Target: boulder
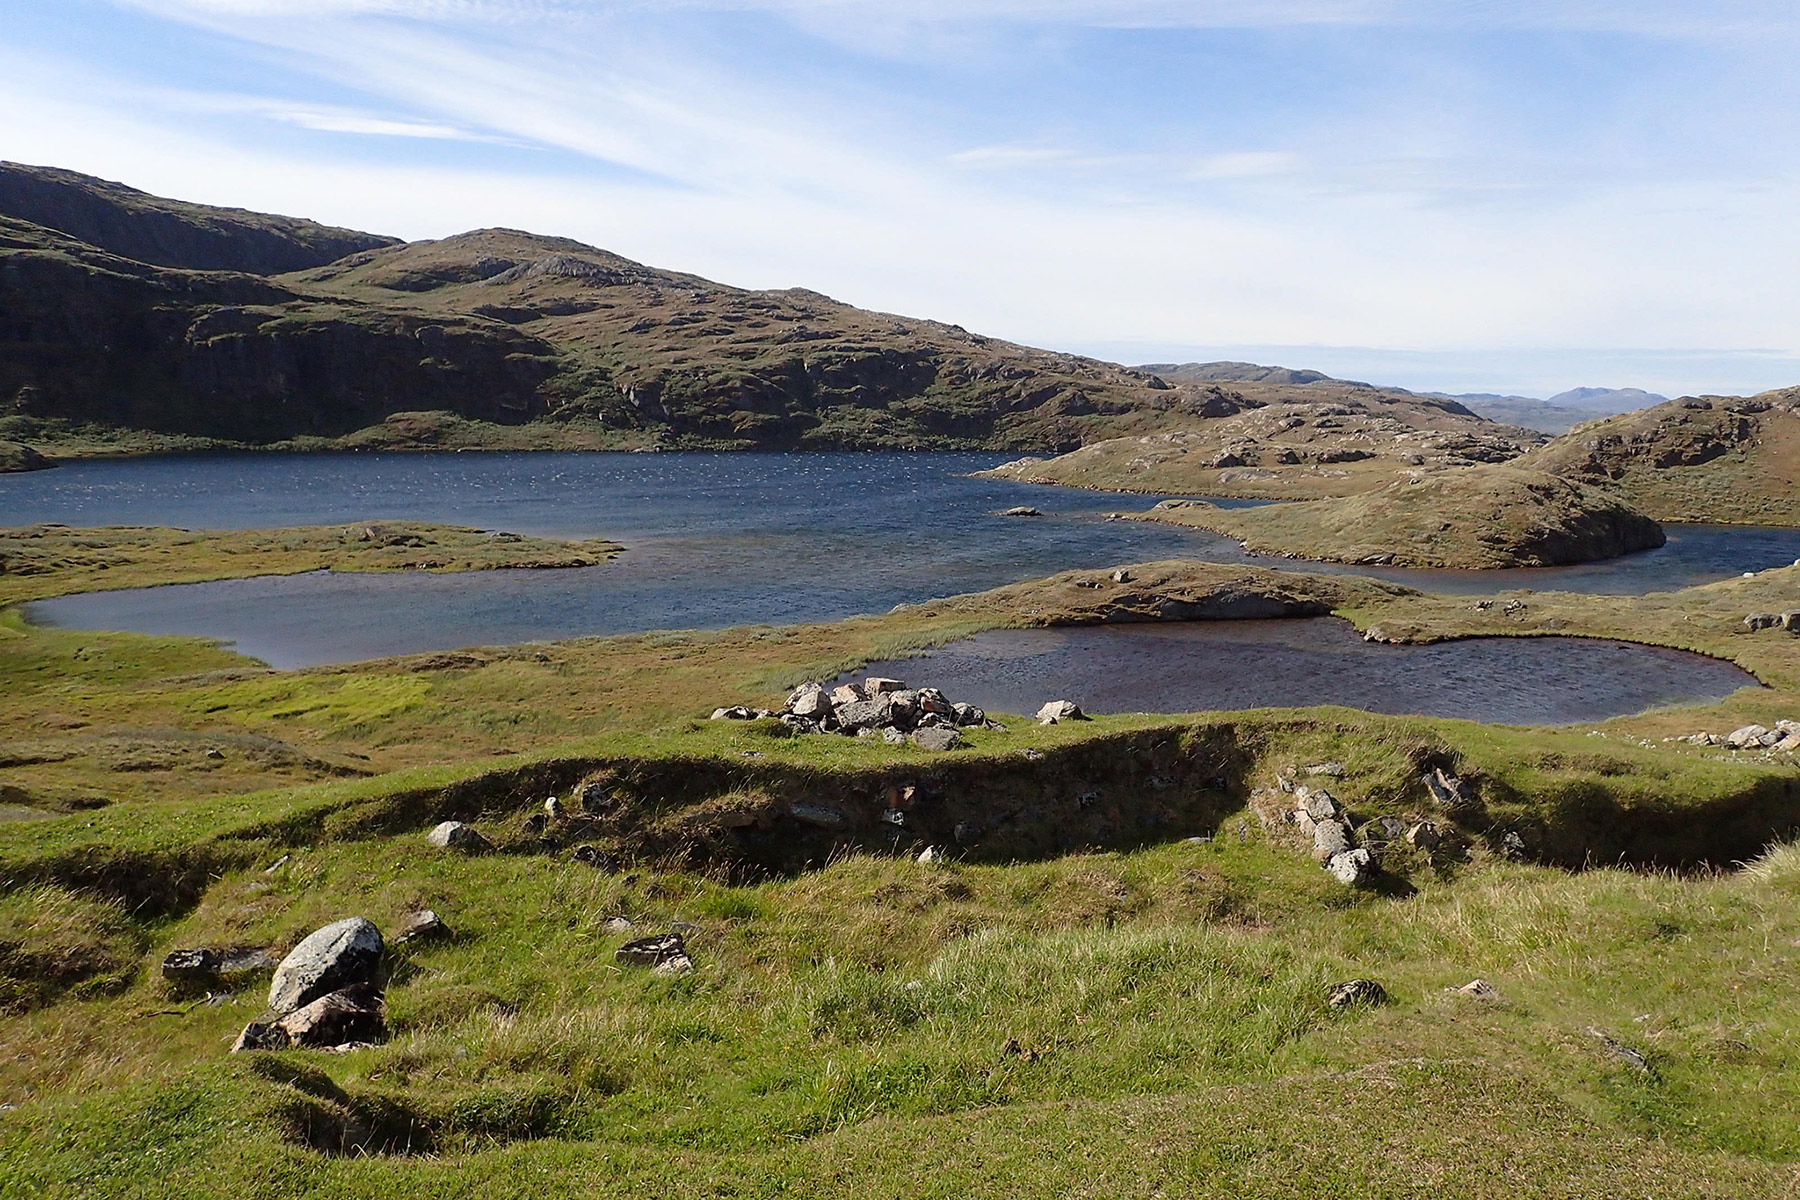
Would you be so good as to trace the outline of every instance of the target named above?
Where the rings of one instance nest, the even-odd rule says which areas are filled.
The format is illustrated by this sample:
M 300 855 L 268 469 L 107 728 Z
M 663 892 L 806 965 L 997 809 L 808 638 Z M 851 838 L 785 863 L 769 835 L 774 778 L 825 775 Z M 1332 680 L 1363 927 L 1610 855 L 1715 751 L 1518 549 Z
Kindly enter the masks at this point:
M 820 685 L 810 684 L 796 690 L 789 698 L 787 710 L 797 717 L 820 719 L 832 712 L 834 706 L 831 698 Z
M 1354 848 L 1332 855 L 1327 864 L 1327 869 L 1337 881 L 1347 886 L 1358 886 L 1364 884 L 1375 872 L 1375 864 L 1369 850 L 1361 848 Z
M 1742 624 L 1746 630 L 1753 632 L 1782 626 L 1783 622 L 1781 615 L 1773 613 L 1753 613 L 1748 615 L 1743 619 Z
M 1324 789 L 1310 789 L 1303 786 L 1296 789 L 1294 794 L 1302 809 L 1316 821 L 1328 820 L 1340 817 L 1343 812 L 1342 806 L 1330 792 Z
M 918 706 L 921 712 L 943 716 L 954 716 L 956 707 L 952 704 L 941 690 L 934 688 L 923 688 L 918 690 L 917 697 Z
M 1075 721 L 1088 719 L 1078 705 L 1066 700 L 1055 700 L 1046 703 L 1038 711 L 1035 718 L 1040 724 L 1047 725 L 1056 724 L 1066 721 Z
M 975 726 L 985 724 L 987 719 L 984 710 L 967 703 L 957 702 L 952 705 L 952 718 L 958 726 Z
M 1356 979 L 1332 985 L 1327 988 L 1327 1003 L 1330 1008 L 1339 1009 L 1363 1004 L 1374 1005 L 1385 1003 L 1388 995 L 1379 983 L 1366 979 Z
M 834 688 L 830 694 L 830 698 L 834 706 L 839 706 L 857 703 L 867 698 L 861 690 L 854 685 L 846 684 Z
M 218 961 L 216 953 L 209 948 L 176 950 L 166 955 L 161 965 L 161 973 L 164 979 L 178 983 L 208 983 L 216 977 Z
M 933 726 L 916 730 L 911 736 L 912 742 L 922 749 L 930 751 L 946 751 L 954 749 L 962 745 L 962 740 L 956 729 Z
M 749 720 L 756 718 L 756 712 L 745 706 L 735 705 L 715 709 L 711 715 L 711 720 Z
M 432 909 L 420 909 L 407 914 L 401 926 L 392 939 L 393 945 L 429 941 L 450 937 L 450 929 Z
M 491 849 L 491 843 L 475 829 L 460 821 L 444 821 L 428 832 L 428 843 L 437 847 L 476 853 Z
M 1110 577 L 1112 582 L 1121 584 L 1131 582 L 1133 578 L 1130 571 L 1122 569 L 1117 569 L 1112 572 Z
M 329 993 L 274 1023 L 284 1033 L 291 1045 L 307 1048 L 335 1047 L 349 1043 L 372 1043 L 386 1038 L 382 993 L 370 984 L 359 984 Z
M 907 734 L 898 728 L 888 727 L 881 730 L 881 736 L 884 743 L 890 745 L 898 745 L 905 744 L 907 740 Z
M 374 924 L 362 917 L 350 917 L 326 926 L 305 937 L 276 967 L 268 995 L 268 1007 L 280 1016 L 290 1013 L 329 993 L 358 984 L 373 983 L 384 948 L 382 936 Z
M 1780 615 L 1781 626 L 1784 630 L 1795 633 L 1800 633 L 1800 609 L 1784 610 Z
M 885 693 L 892 693 L 907 690 L 907 685 L 903 681 L 895 679 L 878 677 L 869 677 L 864 681 L 863 688 L 865 694 L 872 699 Z
M 1037 517 L 1042 515 L 1041 511 L 1033 507 L 1020 505 L 1012 507 L 1002 511 L 999 515 L 1007 517 Z

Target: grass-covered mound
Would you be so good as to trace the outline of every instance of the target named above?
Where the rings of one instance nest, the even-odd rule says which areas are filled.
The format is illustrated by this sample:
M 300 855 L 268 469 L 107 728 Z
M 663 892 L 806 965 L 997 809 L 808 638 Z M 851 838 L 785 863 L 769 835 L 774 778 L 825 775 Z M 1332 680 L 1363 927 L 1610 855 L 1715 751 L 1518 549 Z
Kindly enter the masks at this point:
M 15 473 L 49 468 L 55 465 L 54 461 L 29 446 L 15 442 L 0 440 L 0 473 Z
M 1340 498 L 1227 510 L 1201 501 L 1165 501 L 1141 518 L 1206 528 L 1241 539 L 1253 551 L 1324 561 L 1434 568 L 1484 569 L 1551 566 L 1607 559 L 1665 544 L 1660 525 L 1606 491 L 1544 473 L 1505 466 L 1487 466 L 1404 478 L 1376 491 Z
M 1686 398 L 1584 424 L 1522 458 L 1516 465 L 1603 486 L 1658 520 L 1760 524 L 1786 526 L 1800 525 L 1800 389 L 1788 388 L 1745 399 L 1726 397 Z

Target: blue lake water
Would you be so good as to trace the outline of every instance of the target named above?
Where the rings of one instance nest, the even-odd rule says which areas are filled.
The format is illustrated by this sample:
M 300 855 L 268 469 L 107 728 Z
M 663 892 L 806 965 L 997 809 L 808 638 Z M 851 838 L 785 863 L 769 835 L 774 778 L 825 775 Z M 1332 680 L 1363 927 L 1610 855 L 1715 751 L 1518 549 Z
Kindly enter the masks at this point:
M 31 605 L 31 618 L 52 625 L 214 636 L 276 666 L 298 666 L 428 650 L 635 631 L 833 619 L 1073 569 L 1182 557 L 1318 571 L 1356 571 L 1439 591 L 1485 592 L 1522 586 L 1633 594 L 1679 586 L 1800 560 L 1800 531 L 1674 525 L 1668 547 L 1608 563 L 1530 571 L 1437 572 L 1335 567 L 1244 554 L 1235 541 L 1202 531 L 1103 519 L 1106 511 L 1146 509 L 1154 499 L 966 477 L 1006 456 L 974 453 L 470 454 L 207 455 L 92 462 L 0 478 L 0 524 L 171 525 L 188 528 L 248 528 L 390 519 L 432 521 L 551 536 L 616 538 L 629 548 L 614 563 L 593 569 L 372 576 L 327 573 L 89 594 Z M 1003 518 L 994 514 L 1015 504 L 1038 507 L 1043 518 Z

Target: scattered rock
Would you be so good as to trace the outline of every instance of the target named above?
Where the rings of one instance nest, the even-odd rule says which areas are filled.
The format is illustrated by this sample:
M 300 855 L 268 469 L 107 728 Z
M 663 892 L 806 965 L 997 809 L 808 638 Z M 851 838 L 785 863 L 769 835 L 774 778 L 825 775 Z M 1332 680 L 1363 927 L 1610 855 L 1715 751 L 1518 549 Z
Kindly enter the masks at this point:
M 836 687 L 830 694 L 830 698 L 834 706 L 853 704 L 861 701 L 867 698 L 861 690 L 853 685 L 847 684 Z
M 1780 615 L 1781 626 L 1786 631 L 1800 634 L 1800 609 L 1784 610 Z
M 544 813 L 548 820 L 553 821 L 561 820 L 564 815 L 564 809 L 562 803 L 556 796 L 552 795 L 544 801 Z
M 268 996 L 268 1008 L 283 1016 L 331 992 L 357 984 L 372 983 L 385 946 L 377 926 L 362 917 L 350 917 L 326 926 L 307 936 L 277 965 Z
M 589 781 L 581 785 L 576 795 L 583 812 L 592 815 L 600 815 L 612 807 L 614 799 L 608 786 L 598 781 Z
M 431 845 L 441 848 L 455 849 L 472 853 L 482 852 L 491 849 L 491 843 L 476 830 L 461 821 L 444 821 L 429 832 L 428 840 Z
M 1330 1008 L 1340 1009 L 1358 1005 L 1379 1005 L 1385 1003 L 1388 998 L 1384 988 L 1375 981 L 1367 979 L 1358 979 L 1334 984 L 1327 988 L 1327 1003 Z
M 664 964 L 679 961 L 686 965 L 678 968 L 678 972 L 692 969 L 692 962 L 686 950 L 684 938 L 678 932 L 638 939 L 622 944 L 615 952 L 615 959 L 622 964 L 658 968 Z
M 824 806 L 804 803 L 795 803 L 790 808 L 790 814 L 796 819 L 819 828 L 836 829 L 845 826 L 846 820 L 844 812 L 838 809 Z
M 787 703 L 787 711 L 796 716 L 818 720 L 831 713 L 834 707 L 831 697 L 825 691 L 822 685 L 814 683 L 804 685 L 791 694 Z
M 930 751 L 947 751 L 962 746 L 962 738 L 954 728 L 930 727 L 916 730 L 911 736 L 913 743 L 923 749 Z
M 591 845 L 584 844 L 576 846 L 570 854 L 574 860 L 590 867 L 608 874 L 616 874 L 621 866 L 616 858 Z
M 421 909 L 407 914 L 401 926 L 392 939 L 393 945 L 429 941 L 450 937 L 450 929 L 432 909 Z
M 884 743 L 890 745 L 897 745 L 906 744 L 907 736 L 901 729 L 894 727 L 888 727 L 881 730 L 881 737 Z
M 1075 703 L 1065 700 L 1056 700 L 1045 703 L 1036 713 L 1035 718 L 1040 725 L 1052 725 L 1067 721 L 1079 721 L 1089 719 Z
M 1402 839 L 1408 830 L 1405 822 L 1394 816 L 1383 816 L 1370 821 L 1361 831 L 1365 841 L 1376 840 L 1383 842 L 1391 842 Z

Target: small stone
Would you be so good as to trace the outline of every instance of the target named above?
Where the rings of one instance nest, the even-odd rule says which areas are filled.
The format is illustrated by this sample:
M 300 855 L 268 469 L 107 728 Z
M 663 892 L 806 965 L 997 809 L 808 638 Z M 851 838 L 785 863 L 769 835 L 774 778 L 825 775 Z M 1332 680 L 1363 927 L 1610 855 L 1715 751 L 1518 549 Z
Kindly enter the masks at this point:
M 174 951 L 166 955 L 161 965 L 162 976 L 171 982 L 190 983 L 210 981 L 217 975 L 218 957 L 211 949 L 200 948 Z
M 477 831 L 463 822 L 451 820 L 440 823 L 428 833 L 428 842 L 433 846 L 473 853 L 485 851 L 491 848 L 491 843 Z
M 1484 1000 L 1498 999 L 1498 989 L 1483 979 L 1477 978 L 1460 987 L 1445 989 L 1465 997 Z
M 905 827 L 905 811 L 898 809 L 884 809 L 880 815 L 880 820 L 884 823 L 901 828 Z
M 1323 763 L 1307 766 L 1304 771 L 1310 775 L 1322 775 L 1335 778 L 1343 778 L 1347 771 L 1341 762 L 1332 761 Z
M 651 967 L 652 974 L 660 976 L 678 976 L 690 973 L 694 965 L 690 957 L 685 953 L 679 953 L 660 960 Z
M 943 851 L 934 846 L 928 846 L 918 855 L 916 861 L 922 865 L 932 865 L 943 861 L 945 856 Z
M 711 720 L 749 720 L 755 717 L 754 711 L 744 706 L 739 705 L 716 708 L 711 715 Z
M 582 811 L 590 815 L 598 815 L 610 809 L 615 802 L 608 785 L 598 781 L 589 781 L 581 785 L 576 795 Z
M 1314 856 L 1321 862 L 1327 862 L 1335 856 L 1351 849 L 1352 845 L 1347 824 L 1338 820 L 1326 820 L 1316 822 L 1313 831 Z
M 225 756 L 223 752 L 217 747 L 209 747 L 204 753 L 205 758 L 209 760 L 222 760 Z
M 1133 577 L 1130 571 L 1122 569 L 1118 569 L 1111 572 L 1111 580 L 1115 583 L 1121 584 L 1131 582 Z
M 958 702 L 952 705 L 952 714 L 955 724 L 959 726 L 980 726 L 986 723 L 986 714 L 982 709 L 967 703 Z
M 560 820 L 565 813 L 561 802 L 554 794 L 546 799 L 543 806 L 546 817 L 552 821 Z
M 1424 776 L 1423 781 L 1432 799 L 1447 812 L 1465 811 L 1476 807 L 1477 802 L 1461 779 L 1449 775 L 1440 768 Z
M 1405 836 L 1408 844 L 1416 848 L 1428 851 L 1437 847 L 1441 843 L 1442 838 L 1435 826 L 1429 822 L 1419 822 L 1408 829 Z
M 425 941 L 447 938 L 450 934 L 449 928 L 432 909 L 420 909 L 408 914 L 391 940 L 395 945 L 418 941 Z
M 622 916 L 613 916 L 605 920 L 601 926 L 602 932 L 611 935 L 618 935 L 632 931 L 635 927 L 633 922 Z
M 241 1032 L 231 1048 L 231 1053 L 278 1050 L 287 1048 L 290 1044 L 289 1038 L 276 1022 L 251 1021 Z
M 1364 1004 L 1373 1006 L 1385 1003 L 1388 998 L 1384 988 L 1375 981 L 1367 979 L 1358 979 L 1331 985 L 1327 990 L 1327 1001 L 1329 1008 L 1340 1009 Z
M 1088 720 L 1086 716 L 1075 702 L 1064 700 L 1056 700 L 1045 703 L 1037 712 L 1035 718 L 1040 725 L 1052 725 L 1067 721 Z
M 899 745 L 907 743 L 907 735 L 899 729 L 890 727 L 882 730 L 881 734 L 883 742 L 890 745 Z

